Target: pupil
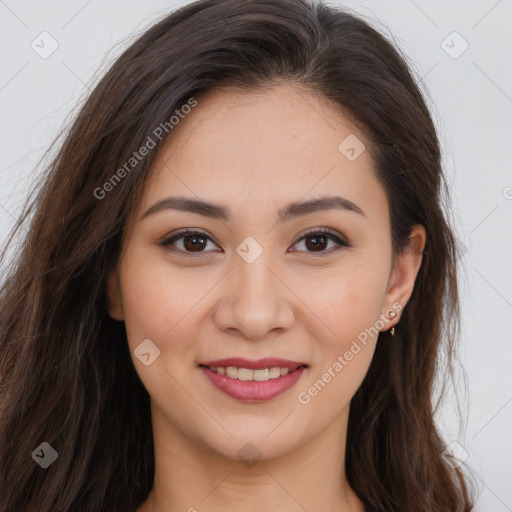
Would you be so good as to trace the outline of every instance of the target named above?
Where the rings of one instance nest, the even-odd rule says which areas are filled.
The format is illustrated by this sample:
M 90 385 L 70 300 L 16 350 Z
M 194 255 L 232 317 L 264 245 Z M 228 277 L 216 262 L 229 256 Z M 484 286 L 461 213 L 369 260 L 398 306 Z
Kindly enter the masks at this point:
M 326 238 L 325 236 L 312 236 L 314 237 L 309 237 L 306 242 L 308 249 L 310 248 L 308 242 L 308 240 L 321 240 L 323 241 L 319 243 L 314 243 L 313 242 L 312 247 L 317 249 L 324 244 L 321 243 L 324 242 L 325 242 Z
M 186 235 L 184 238 L 184 245 L 187 249 L 191 248 L 192 250 L 197 249 L 202 249 L 201 245 L 204 245 L 204 237 L 197 235 Z M 203 240 L 203 244 L 199 243 L 199 245 L 195 244 L 199 238 Z M 195 242 L 189 247 L 190 239 L 194 239 Z

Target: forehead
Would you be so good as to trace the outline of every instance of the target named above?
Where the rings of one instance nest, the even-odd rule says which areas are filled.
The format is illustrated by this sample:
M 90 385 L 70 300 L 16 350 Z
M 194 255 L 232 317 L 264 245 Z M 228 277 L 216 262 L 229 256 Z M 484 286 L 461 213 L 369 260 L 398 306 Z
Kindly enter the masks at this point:
M 339 193 L 356 202 L 366 203 L 371 210 L 386 207 L 384 190 L 375 175 L 365 135 L 326 100 L 291 85 L 282 85 L 267 89 L 247 92 L 231 88 L 216 89 L 197 98 L 197 106 L 181 119 L 158 156 L 143 201 L 143 207 L 173 192 L 208 199 L 218 198 L 220 202 L 232 204 L 234 208 L 257 204 L 260 216 L 263 208 L 275 209 L 282 203 L 329 193 Z
M 184 117 L 170 139 L 171 150 L 179 156 L 187 149 L 187 158 L 204 153 L 202 149 L 206 144 L 209 151 L 217 157 L 233 159 L 236 155 L 249 166 L 248 156 L 258 157 L 258 161 L 277 157 L 295 160 L 317 157 L 320 152 L 326 158 L 330 155 L 338 158 L 340 137 L 355 133 L 361 140 L 366 137 L 327 100 L 320 96 L 288 84 L 271 87 L 254 91 L 244 91 L 225 87 L 211 91 L 199 98 L 197 107 Z

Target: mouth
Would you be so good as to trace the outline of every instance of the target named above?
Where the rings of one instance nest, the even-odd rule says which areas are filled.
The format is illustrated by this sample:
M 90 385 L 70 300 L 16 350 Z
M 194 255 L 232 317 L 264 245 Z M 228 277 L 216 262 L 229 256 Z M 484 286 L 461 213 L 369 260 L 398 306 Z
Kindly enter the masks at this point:
M 229 396 L 243 402 L 260 402 L 267 401 L 283 393 L 292 387 L 306 371 L 309 366 L 305 363 L 280 359 L 270 358 L 254 361 L 233 358 L 206 362 L 198 365 L 211 384 L 220 391 Z

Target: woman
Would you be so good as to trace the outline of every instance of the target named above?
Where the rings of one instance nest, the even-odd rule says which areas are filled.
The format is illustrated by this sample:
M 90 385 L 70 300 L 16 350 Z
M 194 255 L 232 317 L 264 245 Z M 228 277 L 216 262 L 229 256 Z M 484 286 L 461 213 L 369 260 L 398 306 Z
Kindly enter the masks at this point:
M 0 511 L 219 511 L 241 504 L 244 510 L 401 511 L 413 512 L 468 511 L 473 508 L 463 473 L 445 462 L 445 446 L 434 421 L 431 394 L 443 342 L 452 355 L 458 318 L 455 243 L 441 204 L 445 191 L 437 135 L 422 95 L 403 58 L 385 38 L 357 17 L 332 7 L 295 0 L 209 0 L 188 4 L 154 25 L 120 56 L 83 105 L 31 206 L 24 212 L 18 228 L 30 219 L 30 227 L 2 287 L 1 332 L 0 454 L 3 461 L 0 482 Z

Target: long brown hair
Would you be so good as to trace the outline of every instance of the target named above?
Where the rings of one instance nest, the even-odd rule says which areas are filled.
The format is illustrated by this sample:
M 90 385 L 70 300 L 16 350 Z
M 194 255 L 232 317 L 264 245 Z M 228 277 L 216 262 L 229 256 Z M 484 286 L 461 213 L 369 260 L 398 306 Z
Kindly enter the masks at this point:
M 154 460 L 149 398 L 131 362 L 124 325 L 107 316 L 105 279 L 117 264 L 127 219 L 137 205 L 154 159 L 172 131 L 169 119 L 193 98 L 200 105 L 201 93 L 226 84 L 250 91 L 285 81 L 329 100 L 358 124 L 370 140 L 375 167 L 388 195 L 395 255 L 406 246 L 412 224 L 421 223 L 427 230 L 427 243 L 413 294 L 404 310 L 395 337 L 382 333 L 367 376 L 351 402 L 345 469 L 350 485 L 365 503 L 387 512 L 448 512 L 473 510 L 466 476 L 446 464 L 441 455 L 445 447 L 434 421 L 433 386 L 440 370 L 440 350 L 444 344 L 450 363 L 456 341 L 458 314 L 455 240 L 442 205 L 446 193 L 438 139 L 425 99 L 403 56 L 386 38 L 355 15 L 321 3 L 309 4 L 302 0 L 204 0 L 186 5 L 155 24 L 126 49 L 96 86 L 74 120 L 33 199 L 27 205 L 1 257 L 8 270 L 1 289 L 0 334 L 0 512 L 133 511 L 144 501 L 153 484 Z M 58 452 L 58 459 L 45 470 L 34 462 L 30 454 L 44 441 Z M 130 160 L 150 137 L 155 145 L 142 159 Z M 166 126 L 165 137 L 154 136 L 157 127 Z M 17 257 L 6 260 L 9 246 Z

